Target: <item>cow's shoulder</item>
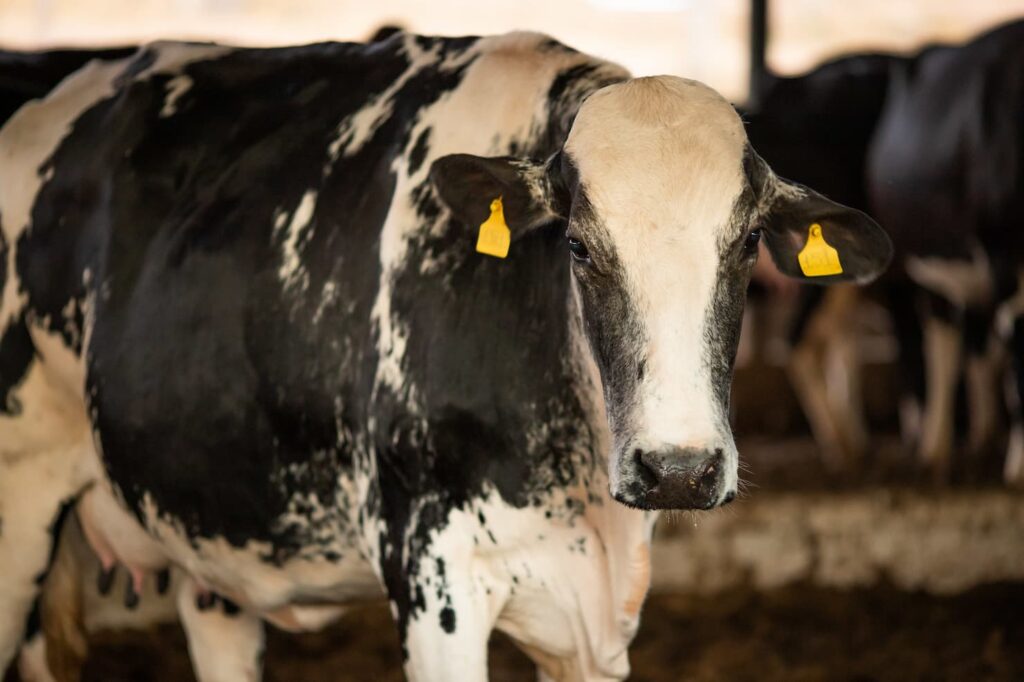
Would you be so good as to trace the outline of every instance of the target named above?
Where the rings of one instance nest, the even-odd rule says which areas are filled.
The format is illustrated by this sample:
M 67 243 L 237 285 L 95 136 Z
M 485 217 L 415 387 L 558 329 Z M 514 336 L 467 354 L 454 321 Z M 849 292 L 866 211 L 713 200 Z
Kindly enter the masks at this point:
M 620 65 L 574 49 L 544 34 L 523 32 L 514 32 L 483 39 L 479 47 L 485 56 L 476 75 L 482 83 L 499 83 L 503 86 L 513 88 L 518 87 L 523 96 L 528 96 L 546 119 L 554 143 L 561 143 L 560 137 L 568 134 L 568 130 L 582 101 L 593 92 L 607 85 L 630 78 L 629 71 Z

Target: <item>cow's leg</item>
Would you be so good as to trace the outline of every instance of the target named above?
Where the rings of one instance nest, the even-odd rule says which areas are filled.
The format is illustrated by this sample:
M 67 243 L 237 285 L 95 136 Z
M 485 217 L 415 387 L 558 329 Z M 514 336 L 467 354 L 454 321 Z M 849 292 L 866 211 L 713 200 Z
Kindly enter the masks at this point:
M 1008 322 L 1009 345 L 1012 362 L 1012 372 L 1008 375 L 1005 388 L 1007 405 L 1010 418 L 1010 433 L 1003 473 L 1004 481 L 1014 487 L 1024 487 L 1024 315 L 1018 315 Z
M 828 405 L 826 377 L 824 369 L 830 332 L 829 326 L 821 321 L 827 317 L 827 308 L 821 296 L 803 295 L 792 335 L 793 347 L 787 370 L 790 380 L 822 454 L 823 461 L 827 468 L 834 471 L 842 469 L 844 458 L 840 443 L 839 428 Z
M 415 682 L 439 682 L 457 679 L 469 682 L 482 682 L 487 680 L 487 645 L 497 614 L 492 612 L 488 597 L 479 586 L 474 586 L 469 574 L 458 570 L 452 572 L 448 569 L 445 576 L 445 587 L 439 599 L 437 585 L 417 584 L 413 591 L 426 595 L 426 608 L 416 611 L 410 615 L 405 633 L 406 671 L 409 678 Z
M 893 333 L 897 344 L 897 371 L 899 379 L 899 424 L 902 441 L 908 451 L 917 451 L 920 445 L 925 394 L 925 371 L 923 351 L 922 318 L 923 292 L 910 282 L 893 282 L 885 287 L 886 300 L 891 316 Z
M 10 665 L 25 631 L 26 619 L 38 595 L 53 549 L 62 506 L 68 504 L 90 480 L 87 455 L 93 454 L 91 432 L 80 396 L 70 395 L 59 382 L 45 372 L 37 349 L 22 317 L 4 325 L 0 319 L 0 675 Z M 59 357 L 59 352 L 51 352 L 49 357 Z
M 17 668 L 22 682 L 59 682 L 50 671 L 48 662 L 47 643 L 45 637 L 41 631 L 28 635 L 20 651 Z
M 56 522 L 60 518 L 61 506 L 74 496 L 77 486 L 70 483 L 62 470 L 67 454 L 63 450 L 40 455 L 34 455 L 0 466 L 0 549 L 0 591 L 0 670 L 7 669 L 25 631 L 26 621 L 47 572 Z
M 57 452 L 44 457 L 32 456 L 13 463 L 8 462 L 0 471 L 0 560 L 0 639 L 0 670 L 4 670 L 10 663 L 24 634 L 28 616 L 39 593 L 40 585 L 45 578 L 53 541 L 53 528 L 60 515 L 61 504 L 74 495 L 74 488 L 61 485 L 60 476 L 50 476 L 62 461 L 65 453 Z
M 190 578 L 182 582 L 177 594 L 178 611 L 187 640 L 188 646 L 196 677 L 199 682 L 230 682 L 243 681 L 254 682 L 261 679 L 261 664 L 264 645 L 264 630 L 262 621 L 254 615 L 234 607 L 226 608 L 200 589 Z
M 861 459 L 867 438 L 861 413 L 858 372 L 853 353 L 855 341 L 849 337 L 852 333 L 850 321 L 856 308 L 857 294 L 853 287 L 833 287 L 824 294 L 812 311 L 799 315 L 801 332 L 798 336 L 788 368 L 789 376 L 821 450 L 826 466 L 834 471 L 848 470 Z
M 1022 409 L 1022 391 L 1024 391 L 1024 378 L 1019 367 L 1015 366 L 1013 372 L 1007 376 L 1005 388 L 1006 397 L 1010 419 L 1010 429 L 1003 471 L 1003 478 L 1008 485 L 1019 488 L 1024 486 L 1024 409 Z
M 999 424 L 999 389 L 1003 366 L 1003 355 L 1001 346 L 994 334 L 993 315 L 990 310 L 967 311 L 964 328 L 966 352 L 966 381 L 969 417 L 968 452 L 974 460 L 987 453 L 993 446 Z
M 855 470 L 860 466 L 868 445 L 868 433 L 864 411 L 862 388 L 862 366 L 859 341 L 856 328 L 851 324 L 856 312 L 856 297 L 844 306 L 844 316 L 848 323 L 845 329 L 834 337 L 832 347 L 827 360 L 828 394 L 830 408 L 839 427 L 840 437 L 848 468 Z
M 508 587 L 494 583 L 481 574 L 474 558 L 473 527 L 459 512 L 452 512 L 447 526 L 440 533 L 433 529 L 410 530 L 394 535 L 413 541 L 403 548 L 404 543 L 386 539 L 382 542 L 380 572 L 395 616 L 398 622 L 408 678 L 416 682 L 443 682 L 447 680 L 482 682 L 487 679 L 487 646 L 491 632 L 508 595 Z M 416 538 L 432 537 L 426 546 Z
M 926 396 L 920 453 L 921 460 L 927 465 L 936 481 L 948 480 L 952 451 L 954 443 L 954 413 L 956 388 L 960 372 L 963 335 L 961 329 L 959 312 L 943 299 L 932 296 L 930 313 L 924 324 L 924 349 L 926 369 Z
M 40 597 L 47 666 L 57 682 L 74 682 L 80 679 L 82 667 L 87 657 L 88 645 L 84 622 L 84 609 L 83 578 L 87 571 L 79 547 L 81 532 L 76 514 L 71 514 L 57 541 L 55 557 L 43 587 L 43 593 Z

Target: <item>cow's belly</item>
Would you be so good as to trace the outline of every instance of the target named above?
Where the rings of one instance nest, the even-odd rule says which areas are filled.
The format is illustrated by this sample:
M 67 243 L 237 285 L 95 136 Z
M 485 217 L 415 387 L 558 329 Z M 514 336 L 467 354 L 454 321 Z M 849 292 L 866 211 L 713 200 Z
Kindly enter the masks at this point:
M 285 629 L 296 630 L 314 629 L 332 617 L 338 605 L 383 596 L 380 582 L 371 565 L 354 546 L 343 547 L 337 558 L 294 558 L 279 565 L 265 560 L 271 549 L 263 543 L 251 542 L 243 547 L 234 546 L 222 539 L 190 538 L 153 506 L 144 510 L 148 530 L 116 499 L 106 481 L 91 488 L 80 501 L 78 511 L 87 539 L 102 563 L 123 565 L 141 582 L 147 574 L 171 564 L 181 567 L 203 588 L 226 597 Z

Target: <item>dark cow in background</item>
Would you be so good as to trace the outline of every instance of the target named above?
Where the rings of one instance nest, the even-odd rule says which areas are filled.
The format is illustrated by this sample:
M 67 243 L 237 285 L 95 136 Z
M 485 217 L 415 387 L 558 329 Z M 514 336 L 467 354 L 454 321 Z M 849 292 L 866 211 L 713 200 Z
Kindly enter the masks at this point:
M 510 634 L 551 678 L 622 679 L 649 579 L 649 545 L 656 509 L 709 509 L 736 496 L 737 454 L 727 418 L 732 367 L 747 284 L 762 234 L 779 269 L 805 279 L 797 258 L 815 224 L 840 254 L 843 272 L 817 277 L 825 283 L 874 278 L 892 256 L 888 237 L 870 218 L 777 177 L 747 143 L 741 122 L 728 102 L 700 83 L 672 77 L 632 79 L 620 68 L 534 34 L 488 38 L 436 38 L 402 35 L 372 45 L 324 44 L 271 50 L 156 43 L 123 62 L 89 64 L 40 103 L 28 103 L 0 130 L 3 412 L 0 416 L 0 667 L 11 659 L 48 558 L 48 528 L 62 504 L 71 501 L 103 565 L 123 564 L 139 588 L 145 576 L 174 563 L 188 574 L 177 601 L 200 680 L 258 678 L 263 620 L 294 630 L 318 627 L 339 615 L 346 602 L 386 595 L 392 604 L 411 678 L 437 680 L 486 678 L 486 642 L 494 626 Z M 507 225 L 511 246 L 504 260 L 474 252 L 478 226 L 489 217 Z M 205 610 L 213 592 L 239 606 L 239 613 Z
M 896 55 L 867 53 L 844 56 L 826 62 L 805 74 L 789 77 L 768 74 L 762 77 L 762 90 L 757 109 L 742 112 L 750 142 L 779 174 L 795 178 L 848 205 L 866 209 L 868 201 L 865 179 L 867 151 L 885 103 L 893 70 L 910 59 Z
M 760 74 L 757 109 L 743 111 L 748 137 L 753 145 L 778 174 L 818 189 L 834 200 L 868 213 L 868 201 L 865 174 L 869 146 L 884 106 L 893 70 L 908 59 L 888 54 L 857 54 L 836 58 L 803 75 L 785 78 L 769 72 Z M 828 288 L 800 287 L 798 307 L 791 332 L 792 354 L 788 368 L 793 385 L 827 465 L 832 471 L 848 473 L 856 468 L 869 444 L 860 397 L 854 325 L 861 290 L 848 285 Z M 907 314 L 905 288 L 889 276 L 886 281 L 886 303 L 894 309 L 893 317 L 902 355 L 899 363 L 908 389 L 919 391 L 919 354 L 920 338 L 912 310 Z M 844 372 L 829 371 L 832 363 L 842 363 Z M 846 378 L 841 386 L 837 377 Z
M 752 143 L 780 173 L 823 189 L 830 197 L 879 217 L 893 235 L 897 250 L 894 269 L 868 290 L 838 287 L 825 291 L 805 286 L 792 334 L 794 345 L 790 368 L 793 382 L 827 462 L 836 470 L 855 468 L 868 443 L 859 400 L 853 322 L 860 299 L 868 294 L 889 309 L 899 352 L 897 364 L 902 380 L 901 421 L 906 435 L 936 479 L 947 480 L 954 441 L 954 401 L 962 373 L 966 381 L 970 430 L 965 449 L 977 457 L 998 443 L 1000 349 L 992 332 L 993 313 L 1000 300 L 1016 289 L 1016 237 L 1008 227 L 1022 191 L 1019 172 L 1021 109 L 1016 78 L 1021 63 L 1018 22 L 995 30 L 962 47 L 930 47 L 913 56 L 853 55 L 834 60 L 805 75 L 791 78 L 763 75 L 759 109 L 745 114 Z M 1024 451 L 1024 429 L 1015 425 L 1007 462 L 1007 481 L 1013 481 Z M 826 362 L 837 359 L 846 366 L 842 372 L 827 372 Z M 982 249 L 977 234 L 984 222 L 989 246 Z M 985 254 L 986 248 L 1000 253 L 993 262 Z
M 1017 226 L 1024 212 L 1024 22 L 1014 22 L 991 31 L 960 47 L 929 49 L 897 71 L 870 152 L 868 175 L 872 210 L 893 233 L 898 256 L 909 277 L 929 295 L 924 325 L 927 399 L 921 450 L 941 479 L 948 473 L 953 442 L 953 406 L 965 340 L 968 353 L 968 386 L 972 412 L 973 449 L 981 448 L 990 435 L 997 414 L 986 356 L 991 354 L 992 322 L 997 308 L 1005 305 L 1011 349 L 1019 378 L 1024 357 L 1024 344 L 1019 323 L 1021 290 L 1019 276 L 1024 235 Z M 1009 483 L 1024 484 L 1024 424 L 1020 417 L 1019 396 L 1012 397 L 1013 423 L 1005 474 Z

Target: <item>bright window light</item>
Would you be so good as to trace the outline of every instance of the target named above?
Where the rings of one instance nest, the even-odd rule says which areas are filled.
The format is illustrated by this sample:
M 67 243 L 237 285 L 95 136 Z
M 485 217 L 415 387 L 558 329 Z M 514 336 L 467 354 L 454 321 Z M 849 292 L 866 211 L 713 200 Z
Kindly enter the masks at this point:
M 624 12 L 678 12 L 688 9 L 693 0 L 588 0 L 589 4 L 599 9 L 607 11 Z

